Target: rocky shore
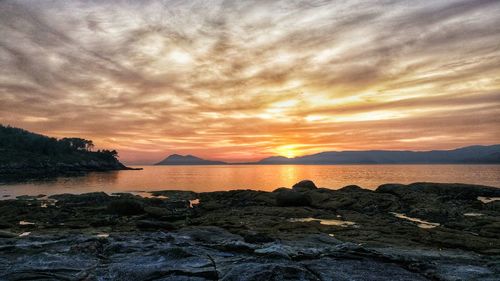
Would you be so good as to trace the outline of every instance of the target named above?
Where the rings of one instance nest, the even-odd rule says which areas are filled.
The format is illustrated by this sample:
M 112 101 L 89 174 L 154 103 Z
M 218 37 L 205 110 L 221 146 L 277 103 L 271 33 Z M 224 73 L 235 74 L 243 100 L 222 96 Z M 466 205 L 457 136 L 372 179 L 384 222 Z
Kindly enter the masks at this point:
M 47 177 L 66 175 L 80 174 L 88 172 L 99 172 L 121 170 L 135 170 L 137 169 L 127 167 L 115 159 L 94 159 L 90 160 L 78 160 L 70 163 L 64 162 L 37 162 L 31 163 L 27 162 L 5 163 L 0 163 L 0 175 L 2 179 L 13 180 Z
M 198 193 L 183 191 L 157 191 L 147 195 L 92 193 L 78 195 L 26 196 L 0 201 L 0 280 L 472 280 L 500 280 L 500 188 L 457 184 L 416 183 L 410 185 L 386 184 L 373 191 L 363 189 L 357 186 L 347 186 L 338 190 L 318 188 L 311 181 L 303 181 L 290 188 L 279 188 L 273 192 L 238 190 L 222 192 Z

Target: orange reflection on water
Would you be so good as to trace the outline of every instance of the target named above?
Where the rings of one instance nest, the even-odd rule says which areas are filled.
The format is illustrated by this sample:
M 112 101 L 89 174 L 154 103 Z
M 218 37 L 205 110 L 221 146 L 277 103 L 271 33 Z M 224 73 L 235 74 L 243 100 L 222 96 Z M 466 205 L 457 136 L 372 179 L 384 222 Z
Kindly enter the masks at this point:
M 84 176 L 74 177 L 61 177 L 51 180 L 22 183 L 11 183 L 0 185 L 0 196 L 8 194 L 12 196 L 27 194 L 32 195 L 43 194 L 78 193 L 104 191 L 110 194 L 116 192 L 149 191 L 170 189 L 189 190 L 200 192 L 237 189 L 250 189 L 271 191 L 279 187 L 289 187 L 302 179 L 312 179 L 318 186 L 337 189 L 347 185 L 355 184 L 370 189 L 374 189 L 380 185 L 386 183 L 439 182 L 456 182 L 500 186 L 500 165 L 266 165 L 232 165 L 230 166 L 143 166 L 144 170 L 138 171 L 120 171 L 101 173 L 90 173 Z

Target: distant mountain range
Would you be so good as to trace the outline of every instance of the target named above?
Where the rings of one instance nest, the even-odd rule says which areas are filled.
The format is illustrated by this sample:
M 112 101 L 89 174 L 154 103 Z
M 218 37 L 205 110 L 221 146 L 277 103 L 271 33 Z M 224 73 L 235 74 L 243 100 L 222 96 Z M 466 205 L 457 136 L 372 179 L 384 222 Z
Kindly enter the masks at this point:
M 250 164 L 268 165 L 285 164 L 307 164 L 311 165 L 316 164 L 413 164 L 500 164 L 500 145 L 482 146 L 476 145 L 450 150 L 414 151 L 401 151 L 379 150 L 357 151 L 337 151 L 323 152 L 315 154 L 292 158 L 277 156 L 268 157 L 256 162 L 242 163 L 228 163 L 220 161 L 214 161 L 202 159 L 191 155 L 184 156 L 175 154 L 171 155 L 155 165 L 227 165 Z

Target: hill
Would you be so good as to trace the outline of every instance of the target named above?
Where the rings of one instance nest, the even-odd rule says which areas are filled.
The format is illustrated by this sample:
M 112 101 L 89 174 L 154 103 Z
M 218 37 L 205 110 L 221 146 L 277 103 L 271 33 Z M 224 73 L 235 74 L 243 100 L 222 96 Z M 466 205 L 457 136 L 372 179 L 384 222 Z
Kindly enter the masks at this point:
M 339 151 L 323 152 L 315 154 L 292 158 L 288 158 L 279 156 L 275 156 L 263 159 L 254 164 L 496 164 L 500 163 L 500 145 L 492 145 L 490 146 L 472 146 L 449 150 L 417 151 L 397 151 L 381 150 L 359 151 Z
M 156 165 L 224 165 L 228 164 L 228 163 L 220 161 L 206 160 L 195 156 L 189 155 L 184 155 L 186 156 L 176 154 L 172 154 L 163 160 L 155 164 Z
M 116 150 L 102 150 L 92 151 L 94 147 L 92 141 L 79 138 L 66 138 L 58 139 L 27 131 L 23 129 L 7 126 L 0 125 L 0 175 L 40 175 L 87 171 L 104 171 L 129 169 L 117 160 L 118 156 Z

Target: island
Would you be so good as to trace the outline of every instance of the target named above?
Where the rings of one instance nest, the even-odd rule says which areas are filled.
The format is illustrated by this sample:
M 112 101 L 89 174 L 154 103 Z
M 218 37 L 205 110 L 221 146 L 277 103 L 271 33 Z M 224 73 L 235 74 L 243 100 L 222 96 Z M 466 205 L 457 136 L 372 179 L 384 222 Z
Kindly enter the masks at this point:
M 13 177 L 11 178 L 46 176 L 95 171 L 102 171 L 123 170 L 132 169 L 122 164 L 118 159 L 118 153 L 114 150 L 94 150 L 94 145 L 92 141 L 80 138 L 66 138 L 58 139 L 35 133 L 23 129 L 7 126 L 0 125 L 0 175 L 3 178 Z
M 331 280 L 399 280 L 412 281 L 435 280 L 498 280 L 500 273 L 500 188 L 461 184 L 415 183 L 410 185 L 384 184 L 374 191 L 351 185 L 336 190 L 317 187 L 312 181 L 304 180 L 291 187 L 281 187 L 271 192 L 244 190 L 199 193 L 173 190 L 157 191 L 143 197 L 129 193 L 109 194 L 101 192 L 76 195 L 72 194 L 26 196 L 0 201 L 0 280 L 237 280 L 246 281 L 269 280 L 299 280 L 308 281 Z
M 172 154 L 167 157 L 163 160 L 155 164 L 156 165 L 225 165 L 228 163 L 221 161 L 206 160 L 192 155 L 186 155 Z
M 477 145 L 448 150 L 415 151 L 381 150 L 351 151 L 330 151 L 290 158 L 282 156 L 273 156 L 265 158 L 255 162 L 231 163 L 203 159 L 195 156 L 189 155 L 184 156 L 176 154 L 171 155 L 155 165 L 326 165 L 359 164 L 500 164 L 500 144 L 494 145 Z

